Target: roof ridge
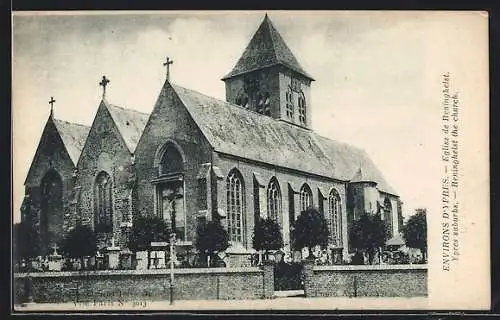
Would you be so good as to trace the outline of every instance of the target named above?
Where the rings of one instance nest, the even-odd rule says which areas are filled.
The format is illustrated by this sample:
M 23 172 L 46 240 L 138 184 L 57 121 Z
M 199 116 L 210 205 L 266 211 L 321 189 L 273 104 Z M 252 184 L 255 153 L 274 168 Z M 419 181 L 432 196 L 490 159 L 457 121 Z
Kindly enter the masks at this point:
M 144 115 L 148 115 L 151 113 L 146 113 L 138 110 L 124 107 L 116 105 L 109 103 L 106 102 L 106 106 L 107 106 L 125 111 L 135 112 Z
M 54 118 L 51 119 L 55 122 L 57 122 L 64 123 L 74 125 L 80 126 L 88 128 L 90 128 L 90 126 L 89 125 L 75 122 L 72 122 L 65 120 Z

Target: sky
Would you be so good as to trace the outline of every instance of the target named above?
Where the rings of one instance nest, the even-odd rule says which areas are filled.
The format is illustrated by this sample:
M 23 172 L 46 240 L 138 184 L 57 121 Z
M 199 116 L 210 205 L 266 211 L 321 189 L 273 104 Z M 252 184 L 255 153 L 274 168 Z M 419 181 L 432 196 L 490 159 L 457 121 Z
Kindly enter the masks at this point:
M 101 96 L 100 80 L 104 74 L 110 79 L 106 95 L 109 103 L 150 113 L 166 77 L 163 64 L 167 55 L 175 62 L 171 67 L 171 80 L 175 83 L 221 99 L 225 99 L 225 88 L 221 78 L 231 70 L 264 17 L 264 12 L 213 12 L 116 14 L 62 13 L 57 14 L 15 14 L 13 21 L 13 157 L 14 222 L 20 220 L 19 210 L 24 192 L 23 184 L 49 113 L 49 98 L 55 97 L 54 114 L 58 119 L 90 125 L 95 115 Z M 408 216 L 417 208 L 433 208 L 439 177 L 439 144 L 436 140 L 439 116 L 438 91 L 433 89 L 440 81 L 440 68 L 431 69 L 447 59 L 433 63 L 447 43 L 429 44 L 429 35 L 442 34 L 443 41 L 458 41 L 467 29 L 457 30 L 456 22 L 443 23 L 442 16 L 413 12 L 295 12 L 291 13 L 268 11 L 270 18 L 305 70 L 315 78 L 311 91 L 312 124 L 315 131 L 324 136 L 365 149 L 387 180 L 399 193 L 403 202 L 403 215 Z

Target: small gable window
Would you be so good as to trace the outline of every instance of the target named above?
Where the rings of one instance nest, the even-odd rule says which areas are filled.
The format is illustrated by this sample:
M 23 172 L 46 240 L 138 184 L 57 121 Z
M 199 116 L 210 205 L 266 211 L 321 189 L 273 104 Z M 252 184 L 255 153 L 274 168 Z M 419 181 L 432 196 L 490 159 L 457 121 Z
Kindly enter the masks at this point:
M 293 94 L 291 88 L 288 88 L 287 92 L 286 90 L 286 114 L 288 119 L 293 120 L 294 116 L 294 115 Z
M 305 125 L 306 123 L 306 102 L 304 94 L 301 92 L 298 97 L 298 104 L 299 116 L 299 120 L 301 125 Z
M 241 106 L 247 108 L 248 108 L 248 104 L 249 100 L 247 96 L 247 95 L 242 92 L 237 96 L 236 101 L 235 100 L 236 105 Z

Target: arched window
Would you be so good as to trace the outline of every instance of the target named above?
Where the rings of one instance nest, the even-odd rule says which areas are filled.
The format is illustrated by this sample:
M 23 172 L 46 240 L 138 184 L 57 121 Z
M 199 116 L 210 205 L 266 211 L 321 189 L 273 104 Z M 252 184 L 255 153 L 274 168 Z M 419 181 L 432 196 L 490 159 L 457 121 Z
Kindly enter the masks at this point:
M 269 217 L 274 221 L 278 222 L 281 212 L 281 194 L 279 185 L 276 179 L 272 178 L 268 186 L 267 193 L 267 204 Z
M 94 189 L 95 217 L 95 227 L 97 232 L 111 232 L 113 227 L 113 216 L 112 193 L 112 183 L 110 175 L 103 171 L 101 171 L 96 178 Z
M 171 143 L 167 143 L 162 154 L 159 167 L 160 175 L 180 173 L 184 172 L 183 171 L 183 160 L 182 156 L 176 147 Z
M 298 105 L 299 117 L 299 121 L 301 125 L 305 125 L 306 123 L 306 101 L 303 92 L 300 92 L 300 93 L 298 97 Z
M 312 207 L 313 204 L 312 199 L 312 192 L 310 188 L 307 184 L 305 184 L 301 187 L 300 192 L 300 208 L 301 212 L 306 210 L 311 207 Z
M 392 205 L 390 199 L 386 197 L 384 200 L 384 215 L 383 219 L 384 219 L 386 225 L 391 233 L 392 233 Z
M 51 170 L 46 173 L 41 182 L 41 204 L 40 227 L 43 247 L 48 250 L 51 245 L 56 243 L 60 237 L 62 231 L 63 217 L 63 202 L 62 204 L 63 186 L 62 181 L 60 176 L 55 170 Z
M 286 92 L 286 114 L 288 119 L 293 120 L 294 116 L 294 115 L 293 94 L 291 88 L 289 87 Z
M 241 176 L 238 171 L 234 169 L 229 174 L 226 180 L 227 202 L 227 208 L 228 230 L 230 241 L 239 242 L 243 241 L 244 195 L 244 189 L 243 180 Z
M 335 246 L 340 246 L 342 237 L 341 236 L 341 202 L 340 197 L 338 193 L 335 189 L 332 189 L 329 195 L 328 200 L 328 213 L 326 217 L 332 241 Z

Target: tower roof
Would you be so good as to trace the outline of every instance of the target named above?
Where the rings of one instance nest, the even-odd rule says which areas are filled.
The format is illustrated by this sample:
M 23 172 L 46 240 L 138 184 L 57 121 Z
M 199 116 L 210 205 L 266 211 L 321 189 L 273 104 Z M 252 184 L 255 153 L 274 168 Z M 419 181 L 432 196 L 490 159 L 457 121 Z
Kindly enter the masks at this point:
M 301 66 L 289 48 L 266 14 L 261 24 L 254 35 L 240 58 L 231 72 L 221 80 L 225 80 L 234 76 L 269 67 L 277 65 L 283 65 L 308 78 L 314 80 Z

